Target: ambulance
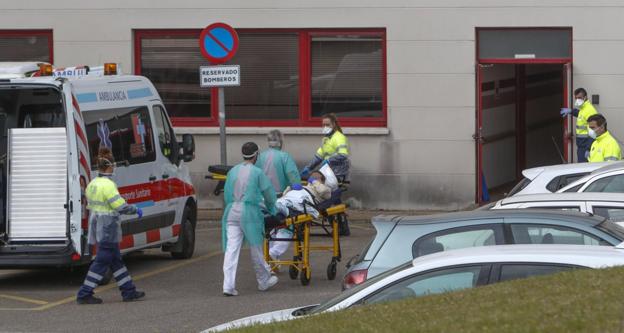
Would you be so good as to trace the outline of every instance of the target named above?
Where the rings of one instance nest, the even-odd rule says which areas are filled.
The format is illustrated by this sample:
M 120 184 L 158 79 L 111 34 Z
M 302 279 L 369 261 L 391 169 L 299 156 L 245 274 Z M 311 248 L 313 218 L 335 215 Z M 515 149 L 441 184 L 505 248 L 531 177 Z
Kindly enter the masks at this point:
M 178 259 L 191 258 L 194 252 L 197 200 L 187 163 L 194 159 L 195 144 L 192 136 L 186 134 L 178 141 L 161 98 L 152 83 L 146 77 L 117 74 L 117 63 L 94 67 L 54 68 L 46 63 L 0 63 L 0 200 L 0 268 L 21 267 L 63 267 L 89 264 L 95 251 L 87 244 L 88 216 L 85 189 L 90 180 L 97 176 L 96 158 L 99 147 L 109 147 L 114 154 L 116 166 L 113 178 L 126 201 L 143 209 L 143 218 L 135 216 L 122 216 L 122 253 L 149 248 L 160 248 Z

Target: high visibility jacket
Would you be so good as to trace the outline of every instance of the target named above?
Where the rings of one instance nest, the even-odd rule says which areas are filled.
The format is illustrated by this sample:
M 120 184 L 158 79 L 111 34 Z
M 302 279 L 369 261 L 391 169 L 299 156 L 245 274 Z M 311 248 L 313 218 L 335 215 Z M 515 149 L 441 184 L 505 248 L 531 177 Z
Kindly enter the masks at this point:
M 122 237 L 122 233 L 119 214 L 133 214 L 137 211 L 136 207 L 127 204 L 123 198 L 119 193 L 116 185 L 110 178 L 100 176 L 91 181 L 85 190 L 88 203 L 88 208 L 91 212 L 90 216 L 89 237 L 89 244 L 102 243 L 119 243 Z
M 325 159 L 329 159 L 338 155 L 349 156 L 349 145 L 348 140 L 344 134 L 338 131 L 334 131 L 334 133 L 329 137 L 323 137 L 322 146 L 317 150 L 316 154 L 318 158 Z
M 584 138 L 588 137 L 588 124 L 587 119 L 593 115 L 598 114 L 598 113 L 594 106 L 589 101 L 585 101 L 581 106 L 578 113 L 576 125 L 576 138 Z
M 616 161 L 621 160 L 621 151 L 620 147 L 618 143 L 608 131 L 605 131 L 602 135 L 598 136 L 592 144 L 588 161 L 591 162 Z

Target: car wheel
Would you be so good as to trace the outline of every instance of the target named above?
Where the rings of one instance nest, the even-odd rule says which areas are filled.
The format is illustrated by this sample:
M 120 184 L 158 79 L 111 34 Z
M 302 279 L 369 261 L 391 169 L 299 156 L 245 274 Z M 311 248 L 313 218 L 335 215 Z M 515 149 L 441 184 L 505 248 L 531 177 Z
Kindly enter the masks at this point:
M 172 257 L 176 259 L 187 259 L 192 257 L 194 252 L 195 244 L 195 230 L 194 225 L 192 222 L 192 217 L 191 212 L 188 206 L 184 210 L 182 220 L 182 228 L 178 242 L 182 242 L 182 247 L 179 252 L 173 251 L 171 253 Z

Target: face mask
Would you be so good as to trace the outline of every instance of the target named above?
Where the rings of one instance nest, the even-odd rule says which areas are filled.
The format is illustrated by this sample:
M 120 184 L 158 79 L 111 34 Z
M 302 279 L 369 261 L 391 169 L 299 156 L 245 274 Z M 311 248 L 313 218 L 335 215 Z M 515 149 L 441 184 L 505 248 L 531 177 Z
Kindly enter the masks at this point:
M 582 106 L 585 101 L 582 99 L 576 99 L 574 103 L 574 106 L 578 108 L 578 107 Z
M 589 128 L 588 130 L 588 134 L 592 139 L 596 139 L 597 135 L 597 134 L 593 129 Z
M 330 134 L 333 130 L 332 128 L 328 126 L 324 126 L 322 130 L 322 133 L 325 135 Z

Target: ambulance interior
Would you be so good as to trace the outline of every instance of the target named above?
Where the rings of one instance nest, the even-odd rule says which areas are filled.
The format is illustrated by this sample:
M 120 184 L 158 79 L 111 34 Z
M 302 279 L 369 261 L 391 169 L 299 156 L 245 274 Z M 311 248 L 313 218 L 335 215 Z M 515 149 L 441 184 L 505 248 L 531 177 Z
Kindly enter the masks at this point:
M 46 87 L 38 87 L 18 88 L 12 87 L 0 88 L 0 171 L 1 175 L 0 184 L 0 195 L 2 199 L 0 202 L 0 235 L 6 234 L 6 220 L 8 165 L 7 157 L 8 147 L 8 131 L 12 128 L 32 128 L 55 127 L 64 127 L 66 124 L 61 94 L 57 89 Z
M 559 64 L 490 64 L 481 66 L 481 79 L 482 141 L 482 170 L 485 183 L 480 185 L 487 188 L 491 201 L 497 200 L 512 189 L 515 184 L 522 179 L 522 169 L 563 163 L 563 128 L 564 124 L 559 112 L 564 100 L 564 66 Z

